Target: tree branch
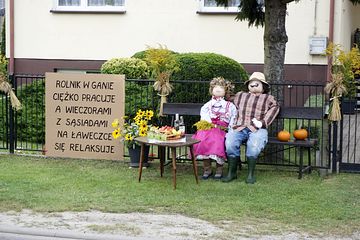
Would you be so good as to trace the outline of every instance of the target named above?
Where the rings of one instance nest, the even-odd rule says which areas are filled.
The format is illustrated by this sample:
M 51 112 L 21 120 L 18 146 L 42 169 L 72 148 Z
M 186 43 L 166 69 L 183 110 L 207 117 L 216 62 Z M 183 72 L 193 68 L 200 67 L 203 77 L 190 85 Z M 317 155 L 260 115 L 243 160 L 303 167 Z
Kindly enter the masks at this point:
M 281 0 L 282 3 L 285 4 L 295 1 L 296 0 Z

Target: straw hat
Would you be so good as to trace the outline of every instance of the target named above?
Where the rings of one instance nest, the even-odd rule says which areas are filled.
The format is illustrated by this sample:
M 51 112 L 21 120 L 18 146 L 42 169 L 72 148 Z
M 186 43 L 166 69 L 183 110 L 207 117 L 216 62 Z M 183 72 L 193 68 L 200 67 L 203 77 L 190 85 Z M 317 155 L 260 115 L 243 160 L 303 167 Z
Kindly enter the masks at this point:
M 244 84 L 246 85 L 252 80 L 258 80 L 265 84 L 268 88 L 270 87 L 269 82 L 268 84 L 265 78 L 265 75 L 263 73 L 259 72 L 255 72 L 250 76 L 249 80 L 245 81 Z

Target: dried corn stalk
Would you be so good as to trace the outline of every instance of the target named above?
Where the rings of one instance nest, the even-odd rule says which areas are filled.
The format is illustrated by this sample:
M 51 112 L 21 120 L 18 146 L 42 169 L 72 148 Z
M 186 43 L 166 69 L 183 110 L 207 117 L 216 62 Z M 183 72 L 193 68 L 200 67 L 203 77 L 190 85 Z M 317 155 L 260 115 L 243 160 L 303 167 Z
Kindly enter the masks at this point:
M 17 97 L 16 96 L 10 84 L 7 80 L 7 76 L 5 74 L 1 73 L 0 74 L 0 91 L 4 92 L 6 94 L 10 97 L 10 101 L 12 106 L 15 110 L 20 110 L 21 108 L 21 104 Z
M 173 88 L 173 87 L 170 83 L 170 75 L 172 75 L 168 72 L 163 72 L 159 74 L 153 86 L 154 88 L 154 90 L 160 92 L 157 94 L 161 97 L 160 102 L 160 106 L 159 115 L 162 116 L 163 116 L 163 104 L 167 102 L 167 97 L 171 92 Z
M 340 102 L 339 98 L 345 93 L 346 93 L 346 89 L 343 82 L 344 75 L 340 72 L 338 73 L 332 74 L 332 80 L 328 83 L 327 83 L 325 87 L 325 91 L 330 95 L 330 102 L 328 119 L 331 121 L 340 121 L 341 119 L 341 115 Z

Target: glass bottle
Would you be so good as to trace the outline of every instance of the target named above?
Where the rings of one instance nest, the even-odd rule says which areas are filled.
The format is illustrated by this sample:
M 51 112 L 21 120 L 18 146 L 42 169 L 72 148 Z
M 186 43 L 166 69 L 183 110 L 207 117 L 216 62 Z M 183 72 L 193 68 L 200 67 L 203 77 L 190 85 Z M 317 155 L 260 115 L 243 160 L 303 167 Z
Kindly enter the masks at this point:
M 179 130 L 180 122 L 179 114 L 177 112 L 175 115 L 174 126 L 175 130 Z
M 186 130 L 184 122 L 183 116 L 180 116 L 179 126 L 179 130 L 183 133 L 181 134 L 185 134 L 185 130 Z

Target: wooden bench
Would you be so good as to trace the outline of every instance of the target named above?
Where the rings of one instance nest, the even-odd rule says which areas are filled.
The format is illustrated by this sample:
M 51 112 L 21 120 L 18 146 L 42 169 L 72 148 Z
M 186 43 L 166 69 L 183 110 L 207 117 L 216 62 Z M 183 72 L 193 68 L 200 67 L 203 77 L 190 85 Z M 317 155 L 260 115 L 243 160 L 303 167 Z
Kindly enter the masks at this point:
M 284 142 L 277 140 L 276 136 L 270 136 L 269 139 L 268 144 L 271 144 L 283 146 L 289 146 L 298 148 L 299 152 L 299 162 L 298 166 L 299 168 L 298 172 L 299 172 L 298 178 L 301 179 L 304 172 L 311 172 L 311 149 L 316 147 L 318 140 L 317 138 L 308 138 L 305 140 L 291 140 L 287 142 Z M 279 113 L 277 117 L 278 120 L 285 119 L 312 120 L 322 120 L 324 115 L 322 108 L 316 107 L 281 107 Z M 200 116 L 200 110 L 203 105 L 202 103 L 164 103 L 163 108 L 163 113 L 166 115 L 171 115 L 173 120 L 175 114 L 190 116 Z M 308 153 L 308 165 L 304 167 L 303 157 L 305 149 Z M 307 130 L 310 132 L 310 129 Z

